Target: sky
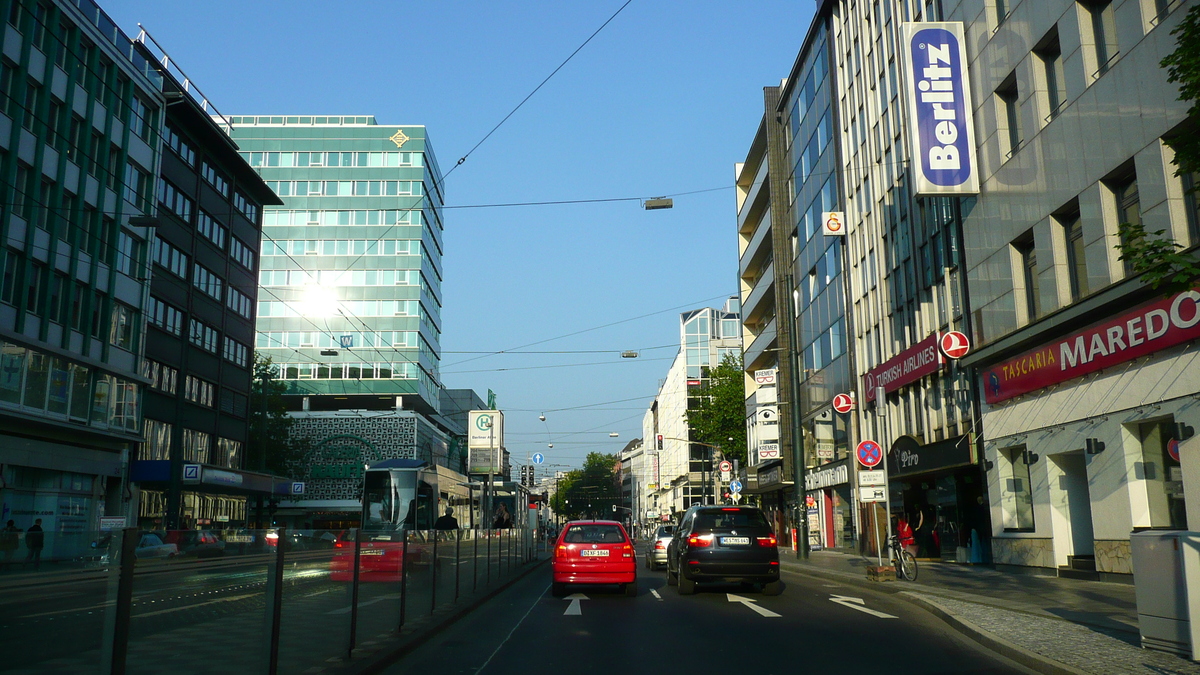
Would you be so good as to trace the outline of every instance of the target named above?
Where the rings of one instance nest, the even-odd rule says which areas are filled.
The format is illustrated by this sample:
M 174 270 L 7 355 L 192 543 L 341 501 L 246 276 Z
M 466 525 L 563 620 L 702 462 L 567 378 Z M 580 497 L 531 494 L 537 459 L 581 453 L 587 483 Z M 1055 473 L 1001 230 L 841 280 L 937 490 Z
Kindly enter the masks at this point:
M 633 0 L 486 141 L 471 149 L 624 4 L 624 0 L 530 1 L 337 2 L 100 0 L 101 7 L 132 37 L 141 24 L 223 115 L 374 115 L 381 125 L 423 124 L 444 173 L 466 158 L 445 180 L 446 206 L 674 196 L 673 210 L 644 211 L 638 201 L 494 208 L 458 208 L 445 210 L 441 373 L 445 386 L 495 392 L 506 421 L 506 445 L 516 465 L 541 451 L 546 465 L 579 466 L 588 452 L 615 453 L 642 433 L 641 422 L 679 348 L 679 314 L 691 308 L 718 307 L 739 290 L 734 165 L 744 159 L 763 114 L 763 89 L 787 77 L 812 18 L 814 0 L 709 1 Z M 518 349 L 550 353 L 493 354 Z M 621 358 L 625 349 L 639 352 L 637 359 Z

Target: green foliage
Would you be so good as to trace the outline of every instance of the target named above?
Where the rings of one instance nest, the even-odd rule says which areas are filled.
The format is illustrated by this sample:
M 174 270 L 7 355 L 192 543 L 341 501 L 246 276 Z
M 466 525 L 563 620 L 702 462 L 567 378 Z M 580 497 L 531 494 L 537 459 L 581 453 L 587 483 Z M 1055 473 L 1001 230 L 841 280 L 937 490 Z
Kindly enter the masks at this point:
M 1120 259 L 1129 262 L 1134 273 L 1143 275 L 1143 279 L 1153 288 L 1169 295 L 1190 288 L 1200 276 L 1200 266 L 1194 258 L 1183 253 L 1186 247 L 1165 236 L 1165 229 L 1148 233 L 1142 223 L 1123 223 L 1119 225 L 1119 243 L 1116 248 L 1121 252 Z
M 586 457 L 583 468 L 570 471 L 558 481 L 557 492 L 550 498 L 550 505 L 556 513 L 567 519 L 589 518 L 612 519 L 615 515 L 612 510 L 612 505 L 619 505 L 620 492 L 615 468 L 619 460 L 616 455 L 593 452 Z
M 720 447 L 726 459 L 736 459 L 744 464 L 746 460 L 746 418 L 744 376 L 741 357 L 727 354 L 720 365 L 709 372 L 709 384 L 699 408 L 688 411 L 688 419 L 692 432 L 692 439 L 699 442 Z
M 309 450 L 311 443 L 306 439 L 292 439 L 289 434 L 294 420 L 288 416 L 283 396 L 287 391 L 287 384 L 277 378 L 277 368 L 270 359 L 256 352 L 254 356 L 253 375 L 249 405 L 249 437 L 246 466 L 247 470 L 271 473 L 277 475 L 295 477 L 296 470 Z M 263 384 L 267 382 L 265 394 Z
M 1168 81 L 1179 85 L 1180 92 L 1179 100 L 1190 103 L 1189 116 L 1193 121 L 1200 119 L 1200 5 L 1195 5 L 1189 11 L 1181 23 L 1171 33 L 1178 38 L 1176 49 L 1159 63 L 1168 73 Z M 1200 171 L 1200 133 L 1182 133 L 1163 140 L 1175 150 L 1176 175 Z

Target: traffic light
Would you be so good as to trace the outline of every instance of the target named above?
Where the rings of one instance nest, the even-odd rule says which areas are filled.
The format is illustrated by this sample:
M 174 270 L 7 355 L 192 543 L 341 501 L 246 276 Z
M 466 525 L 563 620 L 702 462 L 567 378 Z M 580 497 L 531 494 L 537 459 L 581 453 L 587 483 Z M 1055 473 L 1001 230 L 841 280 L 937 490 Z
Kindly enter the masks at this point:
M 657 434 L 657 450 L 661 451 L 663 448 L 663 442 L 664 438 L 662 434 Z

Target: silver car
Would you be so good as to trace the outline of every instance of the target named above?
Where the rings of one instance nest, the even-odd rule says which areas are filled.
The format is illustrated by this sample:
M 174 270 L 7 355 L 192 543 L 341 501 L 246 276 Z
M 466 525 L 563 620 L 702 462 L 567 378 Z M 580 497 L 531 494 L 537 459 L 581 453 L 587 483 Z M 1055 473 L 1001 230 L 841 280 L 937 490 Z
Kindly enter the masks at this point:
M 672 524 L 658 527 L 654 536 L 647 540 L 646 557 L 646 568 L 652 570 L 658 568 L 661 564 L 664 568 L 667 564 L 667 547 L 671 539 L 675 528 Z

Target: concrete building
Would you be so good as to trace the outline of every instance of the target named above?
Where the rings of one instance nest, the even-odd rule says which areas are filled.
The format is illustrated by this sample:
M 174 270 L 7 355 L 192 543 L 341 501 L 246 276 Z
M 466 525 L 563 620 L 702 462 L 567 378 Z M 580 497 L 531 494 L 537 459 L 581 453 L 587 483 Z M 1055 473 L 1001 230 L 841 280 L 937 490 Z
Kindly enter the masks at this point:
M 9 1 L 0 30 L 0 220 L 3 248 L 0 252 L 0 523 L 11 519 L 23 530 L 39 518 L 46 533 L 46 559 L 81 555 L 104 516 L 133 517 L 136 506 L 126 489 L 128 465 L 142 439 L 144 324 L 150 281 L 148 252 L 154 239 L 153 220 L 164 100 L 162 77 L 105 14 L 90 2 L 37 2 Z
M 646 483 L 647 496 L 646 509 L 662 514 L 675 515 L 696 503 L 716 503 L 712 448 L 692 442 L 686 413 L 699 403 L 707 385 L 709 371 L 721 363 L 726 354 L 740 355 L 741 345 L 738 297 L 731 297 L 720 310 L 709 308 L 688 311 L 680 315 L 680 349 L 643 421 L 643 439 L 653 439 L 654 446 L 650 453 L 650 480 Z

